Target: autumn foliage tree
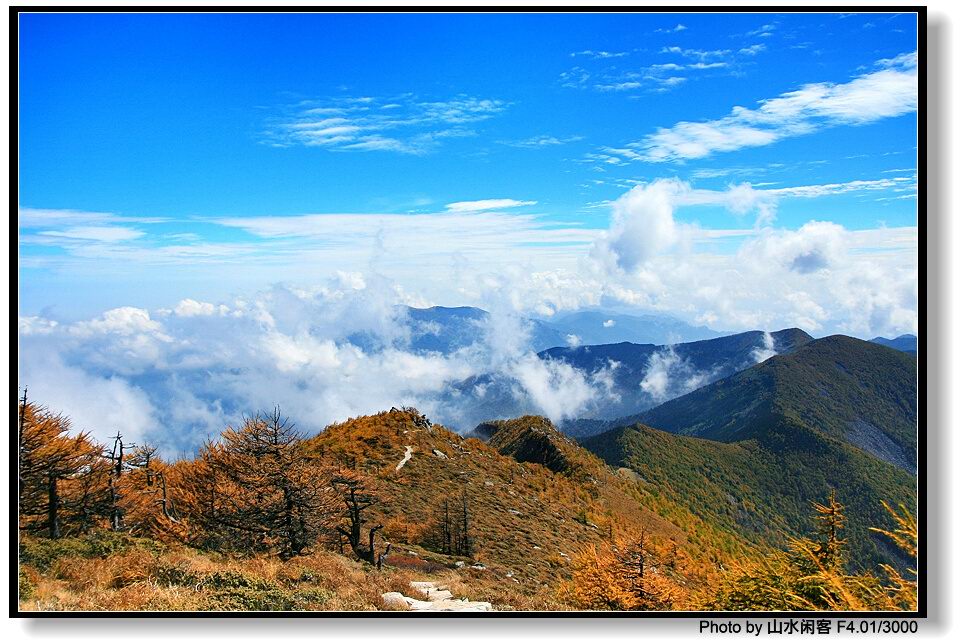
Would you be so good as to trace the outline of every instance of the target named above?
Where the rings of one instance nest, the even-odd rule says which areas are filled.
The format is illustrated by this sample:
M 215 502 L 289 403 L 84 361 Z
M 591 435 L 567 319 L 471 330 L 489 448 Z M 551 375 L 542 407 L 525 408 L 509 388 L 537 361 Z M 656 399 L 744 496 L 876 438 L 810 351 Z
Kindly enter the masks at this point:
M 710 608 L 726 610 L 815 610 L 878 611 L 915 609 L 917 602 L 916 569 L 908 569 L 903 574 L 890 565 L 882 565 L 877 574 L 865 572 L 854 574 L 845 571 L 846 539 L 840 534 L 845 522 L 843 506 L 831 492 L 825 504 L 813 503 L 816 526 L 813 537 L 790 538 L 788 550 L 736 565 L 725 575 Z M 892 541 L 895 546 L 915 558 L 917 537 L 916 519 L 903 505 L 896 511 L 883 502 L 885 509 L 896 524 L 895 529 L 871 529 Z
M 641 531 L 629 536 L 624 536 L 610 544 L 589 546 L 573 558 L 572 580 L 562 587 L 566 598 L 580 608 L 590 610 L 644 611 L 674 610 L 682 607 L 688 595 L 675 570 L 680 557 L 673 542 L 658 543 Z
M 201 451 L 194 472 L 198 477 L 193 486 L 193 518 L 201 528 L 207 545 L 246 551 L 276 551 L 284 560 L 301 554 L 333 527 L 337 502 L 326 475 L 313 463 L 301 437 L 277 408 L 266 417 L 259 414 L 246 420 L 240 428 L 227 428 L 218 442 L 208 443 Z
M 52 538 L 86 531 L 100 523 L 109 509 L 109 498 L 107 491 L 108 464 L 102 459 L 100 447 L 85 433 L 70 435 L 70 423 L 68 419 L 28 401 L 25 393 L 18 406 L 18 490 L 20 529 L 42 533 Z

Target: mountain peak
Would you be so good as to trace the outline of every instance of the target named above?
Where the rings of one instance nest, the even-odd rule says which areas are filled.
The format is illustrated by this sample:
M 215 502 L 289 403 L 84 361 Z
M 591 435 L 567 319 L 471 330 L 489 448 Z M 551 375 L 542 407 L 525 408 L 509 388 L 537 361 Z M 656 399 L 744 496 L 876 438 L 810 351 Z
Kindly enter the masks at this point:
M 559 431 L 546 417 L 527 415 L 514 419 L 490 422 L 497 427 L 487 443 L 504 455 L 510 456 L 518 461 L 539 464 L 554 472 L 571 475 L 579 471 L 586 472 L 595 462 L 588 462 L 587 453 Z

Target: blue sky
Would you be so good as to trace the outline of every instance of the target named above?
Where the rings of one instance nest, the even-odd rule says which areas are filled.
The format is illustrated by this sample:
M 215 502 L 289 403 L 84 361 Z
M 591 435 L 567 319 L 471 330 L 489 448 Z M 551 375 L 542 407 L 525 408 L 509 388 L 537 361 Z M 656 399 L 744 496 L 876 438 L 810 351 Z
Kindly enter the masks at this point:
M 918 70 L 914 14 L 680 14 L 627 15 L 20 15 L 19 380 L 39 400 L 105 440 L 121 426 L 130 439 L 155 441 L 169 454 L 191 449 L 245 411 L 281 405 L 305 429 L 399 405 L 415 405 L 433 417 L 458 414 L 444 394 L 450 382 L 498 372 L 535 411 L 555 419 L 583 416 L 605 395 L 610 368 L 587 374 L 528 353 L 526 316 L 547 318 L 582 308 L 669 315 L 720 331 L 802 329 L 817 337 L 838 332 L 865 338 L 918 332 L 917 136 Z M 401 305 L 475 305 L 493 312 L 471 348 L 449 354 L 417 353 L 407 342 Z M 658 372 L 687 386 L 698 379 L 680 362 L 677 372 Z M 357 332 L 376 338 L 367 352 L 350 342 Z M 461 402 L 473 408 L 486 393 L 481 386 Z M 648 367 L 673 362 L 671 349 Z
M 800 257 L 816 256 L 813 270 L 790 269 L 786 280 L 818 302 L 823 314 L 804 316 L 815 331 L 879 332 L 914 329 L 901 308 L 878 322 L 850 318 L 870 284 L 823 302 L 825 284 L 838 276 L 863 284 L 853 258 L 866 255 L 915 281 L 916 173 L 916 17 L 908 14 L 386 15 L 31 15 L 20 17 L 20 314 L 72 320 L 124 305 L 168 309 L 184 298 L 220 302 L 279 282 L 312 285 L 343 274 L 389 275 L 412 302 L 491 305 L 485 283 L 518 285 L 511 305 L 536 315 L 598 304 L 662 311 L 723 328 L 794 321 L 776 310 L 757 315 L 749 293 L 735 312 L 730 301 L 687 300 L 678 293 L 701 284 L 724 291 L 694 273 L 689 283 L 673 282 L 678 273 L 736 261 L 750 251 L 792 268 Z M 670 189 L 668 216 L 649 207 L 664 192 L 649 189 L 662 178 L 685 186 Z M 835 225 L 826 233 L 805 226 L 812 221 Z M 650 200 L 624 201 L 634 187 Z

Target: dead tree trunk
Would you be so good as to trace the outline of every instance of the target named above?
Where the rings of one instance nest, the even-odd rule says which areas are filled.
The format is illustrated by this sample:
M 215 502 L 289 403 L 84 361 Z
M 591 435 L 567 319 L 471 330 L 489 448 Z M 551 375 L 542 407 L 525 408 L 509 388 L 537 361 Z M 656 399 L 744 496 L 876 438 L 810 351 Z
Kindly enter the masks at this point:
M 50 474 L 48 478 L 48 525 L 49 537 L 52 539 L 57 539 L 61 536 L 59 516 L 60 499 L 58 489 L 58 477 L 54 474 Z
M 18 421 L 18 502 L 22 504 L 25 484 L 23 475 L 24 463 L 23 459 L 24 455 L 24 434 L 25 418 L 27 403 L 27 388 L 25 385 L 23 395 L 20 402 Z
M 108 484 L 111 498 L 111 530 L 117 531 L 120 530 L 123 524 L 123 511 L 120 505 L 121 497 L 119 489 L 119 482 L 124 470 L 124 452 L 125 446 L 130 447 L 134 447 L 133 443 L 125 444 L 119 431 L 114 440 L 113 448 L 109 455 L 112 467 L 111 473 Z
M 349 522 L 348 528 L 338 527 L 338 532 L 347 539 L 349 545 L 359 559 L 375 565 L 380 569 L 383 562 L 390 550 L 390 543 L 381 555 L 376 554 L 375 540 L 378 532 L 385 527 L 382 523 L 369 528 L 367 546 L 362 541 L 362 527 L 366 522 L 363 511 L 377 502 L 375 497 L 365 491 L 362 482 L 355 478 L 343 477 L 334 480 L 334 486 L 343 488 L 343 500 L 346 507 L 346 516 Z

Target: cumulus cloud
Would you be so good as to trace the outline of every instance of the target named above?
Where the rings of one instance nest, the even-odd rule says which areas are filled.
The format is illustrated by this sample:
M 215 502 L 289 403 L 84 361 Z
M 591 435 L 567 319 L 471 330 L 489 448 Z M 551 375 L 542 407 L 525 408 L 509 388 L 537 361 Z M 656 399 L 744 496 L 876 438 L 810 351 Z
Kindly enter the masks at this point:
M 34 334 L 32 340 L 22 340 L 30 349 L 29 358 L 20 359 L 20 380 L 29 385 L 29 396 L 36 401 L 68 416 L 74 430 L 90 432 L 98 440 L 107 441 L 119 431 L 129 440 L 140 443 L 158 426 L 159 417 L 146 392 L 117 373 L 103 375 L 92 371 L 88 366 L 67 364 L 54 342 L 37 341 Z
M 846 250 L 846 230 L 841 225 L 830 222 L 811 221 L 796 231 L 786 231 L 766 230 L 760 236 L 746 243 L 741 251 L 743 255 L 756 254 L 768 262 L 780 265 L 798 273 L 805 274 L 829 268 L 843 260 Z
M 404 296 L 393 284 L 372 274 L 366 278 L 346 273 L 310 290 L 279 286 L 253 296 L 217 304 L 185 298 L 170 310 L 153 312 L 135 307 L 116 308 L 89 320 L 67 323 L 35 316 L 20 319 L 21 360 L 20 383 L 29 385 L 34 398 L 74 418 L 77 428 L 91 429 L 103 440 L 119 429 L 130 437 L 159 444 L 169 455 L 188 452 L 241 416 L 278 404 L 306 431 L 316 431 L 335 421 L 400 405 L 414 405 L 454 428 L 470 428 L 477 415 L 477 397 L 452 398 L 450 390 L 473 377 L 486 376 L 502 380 L 521 406 L 556 420 L 574 416 L 612 388 L 604 372 L 589 377 L 564 363 L 544 362 L 527 347 L 533 325 L 506 305 L 491 300 L 493 313 L 479 323 L 475 342 L 447 354 L 413 349 Z M 474 392 L 481 397 L 487 384 L 481 383 Z
M 612 221 L 606 235 L 594 244 L 593 253 L 601 262 L 624 272 L 633 272 L 657 256 L 670 250 L 686 237 L 691 241 L 699 232 L 692 226 L 684 226 L 676 222 L 674 214 L 677 207 L 692 205 L 720 205 L 737 214 L 744 214 L 754 210 L 758 212 L 757 224 L 772 222 L 777 196 L 763 190 L 757 190 L 747 183 L 732 185 L 725 191 L 694 189 L 687 183 L 678 179 L 659 179 L 652 182 L 638 185 L 612 203 Z
M 596 255 L 624 271 L 632 271 L 656 255 L 669 249 L 678 241 L 679 231 L 673 213 L 680 194 L 686 190 L 686 185 L 678 180 L 661 179 L 649 184 L 636 186 L 612 204 L 612 222 L 607 236 L 595 245 Z
M 218 313 L 225 314 L 228 310 L 227 306 L 222 305 L 216 307 L 213 303 L 201 302 L 189 298 L 181 301 L 177 304 L 173 310 L 174 314 L 181 317 L 206 316 L 210 316 Z
M 796 326 L 814 333 L 843 332 L 865 337 L 918 331 L 917 228 L 848 230 L 832 222 L 814 221 L 793 230 L 772 227 L 778 201 L 857 191 L 916 190 L 916 178 L 908 177 L 763 190 L 742 182 L 721 190 L 700 190 L 675 178 L 637 185 L 613 203 L 611 226 L 603 231 L 548 224 L 534 216 L 497 211 L 528 203 L 507 198 L 454 203 L 448 212 L 418 215 L 321 215 L 224 218 L 214 223 L 246 232 L 263 242 L 256 268 L 259 273 L 275 264 L 296 265 L 290 284 L 210 302 L 195 294 L 161 310 L 122 306 L 77 322 L 34 312 L 20 317 L 20 381 L 29 385 L 39 400 L 76 418 L 76 425 L 108 436 L 117 429 L 159 442 L 170 452 L 187 451 L 240 416 L 279 403 L 306 430 L 318 430 L 332 421 L 404 404 L 416 405 L 435 418 L 463 429 L 463 418 L 492 411 L 478 404 L 506 388 L 522 409 L 558 419 L 585 415 L 597 400 L 612 394 L 615 363 L 588 376 L 563 364 L 538 360 L 528 349 L 533 326 L 525 317 L 593 306 L 620 305 L 647 312 L 668 313 L 725 331 Z M 412 349 L 412 332 L 431 332 L 408 323 L 401 303 L 425 307 L 431 303 L 474 304 L 492 313 L 478 328 L 475 343 L 445 355 Z M 670 349 L 652 357 L 638 390 L 657 401 L 692 389 L 707 380 Z M 751 229 L 706 230 L 675 220 L 678 207 L 719 205 L 739 216 L 756 213 L 757 225 Z M 29 215 L 44 224 L 83 228 L 76 213 Z M 112 258 L 134 263 L 127 246 L 135 241 L 106 244 Z M 220 246 L 232 271 L 252 261 Z M 109 215 L 94 214 L 91 225 L 114 225 Z M 773 349 L 764 338 L 755 355 L 760 360 Z M 466 386 L 461 398 L 448 393 L 460 382 Z M 714 251 L 713 243 L 732 243 L 728 252 Z

